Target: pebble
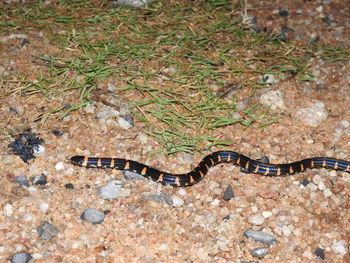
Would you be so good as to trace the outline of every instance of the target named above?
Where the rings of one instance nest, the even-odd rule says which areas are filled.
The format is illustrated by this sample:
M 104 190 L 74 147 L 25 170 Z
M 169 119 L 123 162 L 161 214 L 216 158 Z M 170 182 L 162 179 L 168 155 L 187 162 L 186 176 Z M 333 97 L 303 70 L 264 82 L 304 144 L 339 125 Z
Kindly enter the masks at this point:
M 27 215 L 26 213 L 23 217 L 23 219 L 26 223 L 27 222 L 33 221 L 34 217 L 34 215 L 29 213 Z
M 44 221 L 42 224 L 37 227 L 37 231 L 38 233 L 40 238 L 45 240 L 49 240 L 56 236 L 58 231 L 56 227 L 51 224 L 47 221 Z
M 319 125 L 320 123 L 328 118 L 328 112 L 325 107 L 324 103 L 316 101 L 311 107 L 302 108 L 297 111 L 295 117 L 302 123 L 308 126 L 315 127 Z
M 265 257 L 268 253 L 268 249 L 264 247 L 258 247 L 251 250 L 252 257 L 253 256 L 257 257 L 261 259 Z
M 59 137 L 64 135 L 64 133 L 58 130 L 54 130 L 53 129 L 52 134 L 54 134 L 54 135 Z
M 194 159 L 193 161 L 193 155 L 192 155 L 188 153 L 184 153 L 183 156 L 183 158 L 184 162 L 191 163 L 193 163 Z
M 18 175 L 20 176 L 16 176 L 13 180 L 13 183 L 17 183 L 18 184 L 21 186 L 29 187 L 29 183 L 27 177 L 28 176 L 22 175 Z
M 117 91 L 116 90 L 116 86 L 114 84 L 110 83 L 108 83 L 107 87 L 108 91 L 113 92 Z
M 279 109 L 284 110 L 286 109 L 286 107 L 283 96 L 282 92 L 279 90 L 270 90 L 260 95 L 260 102 L 261 104 L 271 108 L 273 110 Z
M 158 202 L 164 202 L 171 206 L 173 206 L 173 199 L 171 194 L 167 194 L 162 193 L 158 194 L 142 194 L 141 196 L 141 200 L 152 200 Z
M 118 124 L 119 124 L 121 128 L 126 129 L 128 129 L 135 126 L 134 121 L 131 115 L 130 114 L 126 114 L 128 115 L 125 115 L 118 117 Z
M 228 185 L 224 193 L 223 198 L 226 202 L 227 201 L 231 200 L 234 196 L 234 194 L 233 189 L 231 185 Z
M 40 203 L 39 208 L 41 212 L 46 213 L 49 207 L 50 206 L 46 203 Z
M 4 207 L 4 212 L 5 216 L 9 217 L 13 215 L 13 206 L 11 204 L 7 203 L 6 203 Z
M 138 179 L 140 179 L 145 180 L 146 178 L 140 174 L 136 173 L 137 172 L 127 171 L 123 171 L 124 178 L 127 180 Z
M 325 259 L 325 256 L 324 249 L 320 248 L 317 248 L 314 253 L 315 253 L 316 256 L 322 259 Z
M 271 217 L 272 216 L 272 212 L 270 211 L 264 211 L 263 210 L 262 215 L 265 219 Z
M 98 210 L 92 208 L 88 208 L 82 213 L 83 214 L 79 217 L 83 220 L 91 222 L 93 224 L 99 224 L 103 222 L 104 220 L 105 214 L 102 212 Z
M 37 145 L 33 145 L 33 152 L 37 154 L 42 153 L 46 152 L 45 151 L 45 147 L 39 144 L 35 144 Z
M 178 195 L 184 196 L 188 193 L 187 192 L 184 188 L 180 188 L 178 192 L 180 194 Z
M 279 9 L 279 14 L 281 17 L 285 17 L 289 16 L 289 12 L 287 10 L 283 9 L 281 9 L 280 11 Z
M 24 107 L 21 105 L 17 106 L 15 108 L 16 113 L 20 116 L 23 116 L 25 111 Z
M 122 181 L 118 180 L 111 180 L 105 185 L 97 189 L 97 193 L 102 199 L 109 200 L 113 200 L 119 197 L 127 197 L 130 195 L 131 191 L 130 189 L 126 189 L 122 187 L 123 183 Z
M 120 112 L 111 107 L 104 105 L 100 108 L 100 109 L 96 115 L 97 118 L 100 119 L 106 120 L 107 119 L 118 118 L 120 113 Z
M 331 248 L 333 252 L 341 255 L 345 255 L 347 253 L 347 249 L 346 246 L 347 248 L 346 241 L 344 240 L 338 240 L 340 241 L 335 241 L 331 246 Z
M 72 183 L 68 183 L 63 186 L 67 189 L 74 189 L 74 185 Z
M 55 168 L 57 171 L 60 171 L 64 169 L 65 167 L 65 166 L 64 162 L 60 161 L 61 162 L 56 163 Z
M 47 183 L 46 176 L 44 173 L 41 173 L 40 175 L 33 177 L 32 182 L 34 183 L 32 184 L 39 185 L 45 185 Z
M 274 244 L 277 240 L 272 236 L 265 233 L 261 230 L 259 231 L 249 229 L 244 232 L 244 236 L 245 236 L 254 240 L 255 241 L 270 245 Z
M 276 82 L 275 76 L 272 74 L 263 74 L 262 77 L 262 82 L 264 82 L 268 84 L 275 84 Z
M 249 217 L 249 221 L 251 224 L 258 225 L 263 225 L 265 220 L 265 219 L 262 215 L 258 214 L 254 215 Z
M 173 196 L 172 200 L 173 202 L 173 206 L 175 207 L 179 207 L 183 206 L 184 202 L 181 198 L 177 196 Z
M 281 229 L 284 236 L 290 236 L 292 232 L 288 226 L 287 225 L 283 225 Z
M 32 257 L 29 253 L 25 252 L 18 252 L 14 254 L 13 255 L 11 259 L 11 263 L 25 263 L 29 262 L 32 258 Z
M 350 125 L 349 121 L 345 120 L 342 120 L 341 122 L 341 126 L 345 127 L 343 128 L 348 128 Z

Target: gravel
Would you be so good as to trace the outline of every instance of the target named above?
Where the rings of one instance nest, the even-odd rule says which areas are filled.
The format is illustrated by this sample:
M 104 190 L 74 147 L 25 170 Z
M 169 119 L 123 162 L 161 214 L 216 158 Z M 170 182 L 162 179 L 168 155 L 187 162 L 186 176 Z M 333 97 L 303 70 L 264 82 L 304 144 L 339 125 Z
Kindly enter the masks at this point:
M 98 210 L 91 208 L 87 208 L 82 214 L 80 218 L 83 220 L 91 222 L 93 224 L 99 224 L 103 222 L 104 220 L 105 214 L 102 212 Z
M 251 252 L 252 256 L 257 257 L 261 259 L 265 257 L 268 253 L 268 249 L 264 247 L 258 247 L 251 250 Z
M 21 186 L 29 187 L 29 182 L 27 178 L 27 176 L 23 175 L 18 175 L 20 176 L 16 176 L 13 180 L 13 182 L 19 184 Z
M 58 231 L 56 227 L 51 224 L 47 221 L 44 221 L 42 224 L 37 227 L 37 231 L 39 235 L 40 238 L 45 240 L 49 240 L 53 238 L 53 237 L 57 235 Z
M 268 245 L 272 245 L 277 241 L 274 237 L 263 232 L 262 230 L 260 231 L 253 230 L 249 229 L 244 232 L 244 236 L 245 236 L 254 240 L 255 241 L 263 243 Z
M 325 259 L 325 255 L 324 250 L 323 248 L 317 248 L 315 251 L 315 255 L 320 258 L 323 259 Z
M 223 198 L 226 202 L 227 201 L 231 200 L 234 196 L 234 194 L 233 189 L 231 185 L 228 185 L 224 193 Z
M 128 197 L 131 193 L 131 191 L 132 190 L 123 188 L 123 186 L 124 182 L 119 180 L 111 180 L 105 185 L 97 189 L 97 193 L 102 199 L 109 200 L 113 200 L 119 197 Z
M 265 221 L 265 220 L 264 216 L 260 215 L 261 214 L 257 214 L 255 215 L 251 215 L 253 216 L 249 217 L 249 222 L 254 225 L 263 225 Z
M 40 175 L 33 177 L 34 178 L 32 180 L 33 184 L 38 185 L 45 185 L 47 182 L 47 178 L 45 174 L 43 173 L 40 174 Z
M 13 255 L 11 259 L 11 263 L 25 263 L 29 262 L 32 258 L 32 257 L 29 253 L 25 252 L 18 252 L 14 254 Z
M 141 200 L 152 200 L 158 202 L 164 202 L 171 206 L 173 206 L 173 195 L 169 194 L 159 193 L 161 194 L 142 194 L 141 196 Z

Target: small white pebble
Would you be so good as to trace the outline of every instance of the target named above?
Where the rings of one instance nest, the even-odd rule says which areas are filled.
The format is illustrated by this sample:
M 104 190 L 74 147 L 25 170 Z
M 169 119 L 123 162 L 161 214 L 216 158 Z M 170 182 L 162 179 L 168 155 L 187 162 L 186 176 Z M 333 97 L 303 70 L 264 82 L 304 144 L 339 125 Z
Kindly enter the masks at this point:
M 33 147 L 33 152 L 37 154 L 42 153 L 46 152 L 45 151 L 45 147 L 41 145 L 36 145 L 38 146 Z
M 50 206 L 46 203 L 40 203 L 39 207 L 40 211 L 44 212 L 43 213 L 47 212 L 47 211 L 49 207 Z
M 306 258 L 311 259 L 313 258 L 313 255 L 311 251 L 308 250 L 306 251 L 301 255 Z
M 262 215 L 265 219 L 270 217 L 271 215 L 272 217 L 272 212 L 270 211 L 264 211 L 263 210 Z
M 345 240 L 342 240 L 334 242 L 333 243 L 331 247 L 332 251 L 338 254 L 345 255 L 347 253 L 346 242 Z
M 312 182 L 316 185 L 318 185 L 322 180 L 322 178 L 320 177 L 321 176 L 317 174 L 312 178 Z
M 72 244 L 72 248 L 75 249 L 79 248 L 79 247 L 83 246 L 83 242 L 82 242 L 78 240 L 79 241 L 77 241 Z
M 33 220 L 34 216 L 33 214 L 26 214 L 23 216 L 23 220 L 26 222 L 34 221 Z
M 250 217 L 249 218 L 249 222 L 252 224 L 256 225 L 260 225 L 264 224 L 265 219 L 262 215 L 258 214 L 254 215 Z
M 316 10 L 317 12 L 321 13 L 323 10 L 323 6 L 321 5 L 317 7 Z
M 61 162 L 56 163 L 55 168 L 57 171 L 63 170 L 65 167 L 64 162 L 60 161 Z
M 220 200 L 216 199 L 215 199 L 209 204 L 216 206 L 220 204 Z
M 326 188 L 325 190 L 324 188 L 323 195 L 327 198 L 328 198 L 332 196 L 333 195 L 332 191 L 328 188 Z
M 121 128 L 126 129 L 128 129 L 134 126 L 128 121 L 121 117 L 119 117 L 118 120 L 118 124 L 119 124 Z
M 326 187 L 323 181 L 322 181 L 318 184 L 318 188 L 320 191 L 324 191 L 326 188 Z
M 287 225 L 283 225 L 282 228 L 282 232 L 284 236 L 288 236 L 292 233 L 288 226 Z
M 314 142 L 314 140 L 313 139 L 310 139 L 306 140 L 306 143 L 311 144 L 315 143 Z
M 309 183 L 308 186 L 309 187 L 311 191 L 316 191 L 317 190 L 317 186 L 313 183 Z
M 175 207 L 179 207 L 183 206 L 184 202 L 180 197 L 174 196 L 172 200 L 173 202 L 173 206 Z
M 4 212 L 5 216 L 9 217 L 12 216 L 13 212 L 13 206 L 11 204 L 7 203 L 6 203 L 4 207 Z
M 258 207 L 254 205 L 254 206 L 251 207 L 252 212 L 254 213 L 258 212 Z
M 165 250 L 163 251 L 168 250 L 168 245 L 164 243 L 162 244 L 161 244 L 159 248 L 161 250 Z
M 343 120 L 342 119 L 341 124 L 344 128 L 348 128 L 350 125 L 349 121 L 345 120 Z

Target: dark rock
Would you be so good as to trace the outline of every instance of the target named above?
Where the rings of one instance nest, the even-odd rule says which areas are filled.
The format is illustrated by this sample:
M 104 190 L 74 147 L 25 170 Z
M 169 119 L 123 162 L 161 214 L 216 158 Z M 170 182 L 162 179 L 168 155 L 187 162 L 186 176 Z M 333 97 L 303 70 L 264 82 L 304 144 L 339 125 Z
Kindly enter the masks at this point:
M 224 193 L 223 198 L 226 202 L 227 201 L 231 200 L 234 196 L 234 194 L 233 189 L 231 185 L 228 185 Z
M 325 259 L 325 255 L 324 250 L 323 248 L 317 248 L 314 253 L 316 256 L 322 259 Z
M 57 235 L 57 228 L 51 224 L 47 221 L 44 221 L 41 225 L 37 227 L 37 231 L 39 235 L 40 238 L 45 240 L 49 240 L 53 238 L 53 237 Z
M 285 17 L 289 16 L 289 12 L 287 10 L 283 9 L 281 9 L 280 11 L 279 9 L 279 14 L 281 17 Z
M 66 189 L 74 189 L 74 185 L 72 183 L 68 183 L 64 185 Z
M 29 183 L 27 177 L 28 176 L 22 175 L 18 175 L 20 176 L 16 176 L 13 180 L 13 183 L 19 184 L 20 186 L 24 186 L 29 187 Z
M 47 178 L 45 174 L 43 173 L 42 172 L 39 176 L 35 176 L 32 180 L 33 184 L 38 185 L 45 185 L 47 182 L 46 178 L 47 180 Z

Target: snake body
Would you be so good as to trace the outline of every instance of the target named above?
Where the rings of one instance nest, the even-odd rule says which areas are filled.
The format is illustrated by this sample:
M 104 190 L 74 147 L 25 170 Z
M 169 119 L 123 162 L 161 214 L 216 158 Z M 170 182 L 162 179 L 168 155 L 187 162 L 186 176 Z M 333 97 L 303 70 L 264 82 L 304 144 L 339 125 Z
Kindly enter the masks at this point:
M 201 181 L 208 172 L 211 167 L 223 163 L 231 163 L 246 169 L 248 172 L 258 174 L 269 176 L 282 176 L 302 172 L 306 169 L 311 168 L 325 168 L 350 172 L 350 162 L 343 160 L 325 157 L 316 157 L 304 159 L 296 162 L 285 164 L 269 164 L 254 160 L 242 154 L 232 151 L 218 151 L 210 154 L 203 158 L 201 162 L 190 172 L 181 174 L 173 174 L 161 171 L 138 162 L 131 160 L 116 158 L 105 158 L 82 156 L 75 156 L 71 158 L 71 162 L 76 165 L 84 167 L 106 168 L 131 171 L 139 174 L 154 181 L 164 184 L 169 184 L 175 186 L 191 186 Z

